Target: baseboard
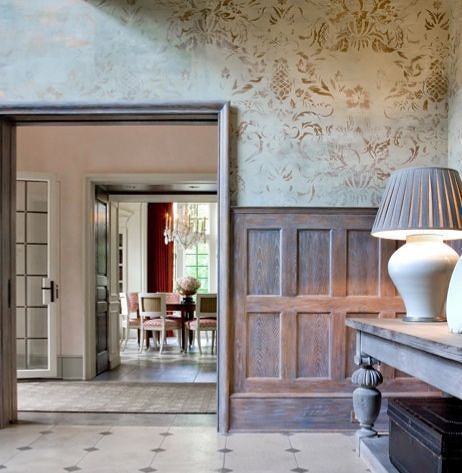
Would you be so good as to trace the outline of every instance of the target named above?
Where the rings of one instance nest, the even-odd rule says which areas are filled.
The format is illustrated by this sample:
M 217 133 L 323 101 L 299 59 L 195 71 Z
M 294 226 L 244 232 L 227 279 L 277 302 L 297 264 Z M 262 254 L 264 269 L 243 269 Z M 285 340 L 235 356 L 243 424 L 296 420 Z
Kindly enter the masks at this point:
M 352 421 L 352 413 L 353 409 L 351 395 L 346 398 L 297 396 L 283 395 L 267 397 L 263 395 L 250 394 L 246 396 L 232 395 L 230 405 L 230 431 L 266 431 L 297 430 L 349 431 L 353 432 L 358 429 L 358 424 Z M 380 415 L 376 423 L 376 428 L 382 431 L 387 429 L 388 421 L 386 413 L 387 404 L 385 400 L 382 406 Z
M 83 357 L 78 355 L 58 355 L 58 370 L 57 377 L 66 380 L 83 380 Z

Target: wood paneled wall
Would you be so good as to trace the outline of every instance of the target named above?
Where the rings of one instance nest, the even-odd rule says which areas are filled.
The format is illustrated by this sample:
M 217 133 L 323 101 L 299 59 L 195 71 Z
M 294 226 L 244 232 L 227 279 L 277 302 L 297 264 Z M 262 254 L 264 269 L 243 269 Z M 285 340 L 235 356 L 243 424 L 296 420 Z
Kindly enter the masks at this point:
M 405 310 L 388 275 L 386 263 L 398 244 L 393 241 L 381 240 L 371 237 L 370 232 L 375 214 L 375 209 L 233 209 L 235 263 L 234 267 L 232 343 L 234 349 L 230 429 L 258 429 L 305 428 L 311 425 L 329 425 L 333 427 L 350 422 L 352 385 L 350 379 L 354 366 L 355 334 L 344 325 L 347 317 L 397 317 Z M 385 381 L 382 392 L 425 391 L 428 386 L 382 365 Z

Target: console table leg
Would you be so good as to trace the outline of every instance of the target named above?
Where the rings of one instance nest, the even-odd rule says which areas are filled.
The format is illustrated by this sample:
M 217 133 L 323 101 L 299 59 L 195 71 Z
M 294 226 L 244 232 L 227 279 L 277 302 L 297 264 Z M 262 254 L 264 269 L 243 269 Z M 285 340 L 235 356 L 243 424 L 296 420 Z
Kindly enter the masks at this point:
M 377 435 L 377 431 L 373 427 L 376 420 L 380 412 L 381 402 L 381 392 L 375 388 L 383 382 L 383 377 L 381 373 L 373 367 L 373 360 L 369 357 L 361 357 L 360 366 L 352 375 L 352 383 L 359 386 L 353 393 L 353 405 L 355 414 L 360 423 L 360 430 L 356 432 L 357 444 L 359 446 L 359 440 L 364 437 L 372 437 Z

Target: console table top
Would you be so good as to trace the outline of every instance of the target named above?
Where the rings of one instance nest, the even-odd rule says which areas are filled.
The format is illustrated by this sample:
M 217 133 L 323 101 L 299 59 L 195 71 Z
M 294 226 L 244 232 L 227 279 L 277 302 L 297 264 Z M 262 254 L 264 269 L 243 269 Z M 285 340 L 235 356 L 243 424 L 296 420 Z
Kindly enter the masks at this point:
M 445 358 L 457 361 L 462 363 L 462 334 L 453 334 L 449 332 L 447 323 L 443 322 L 437 323 L 418 323 L 404 322 L 398 319 L 358 318 L 352 318 L 346 320 L 346 325 L 358 331 L 366 333 L 404 345 L 410 346 L 419 350 Z

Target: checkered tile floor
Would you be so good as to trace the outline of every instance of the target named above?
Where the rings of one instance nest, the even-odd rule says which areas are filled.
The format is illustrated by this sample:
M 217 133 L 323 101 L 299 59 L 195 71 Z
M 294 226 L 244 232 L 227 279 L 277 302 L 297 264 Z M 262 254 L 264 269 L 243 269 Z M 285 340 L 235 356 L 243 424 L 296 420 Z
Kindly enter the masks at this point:
M 353 436 L 336 433 L 294 433 L 289 435 L 281 433 L 262 434 L 258 433 L 235 433 L 225 436 L 217 434 L 213 426 L 181 426 L 172 424 L 167 426 L 87 425 L 24 423 L 0 431 L 0 468 L 1 472 L 32 473 L 76 472 L 101 473 L 157 472 L 162 473 L 205 473 L 209 472 L 224 473 L 366 473 L 367 469 L 354 450 Z

